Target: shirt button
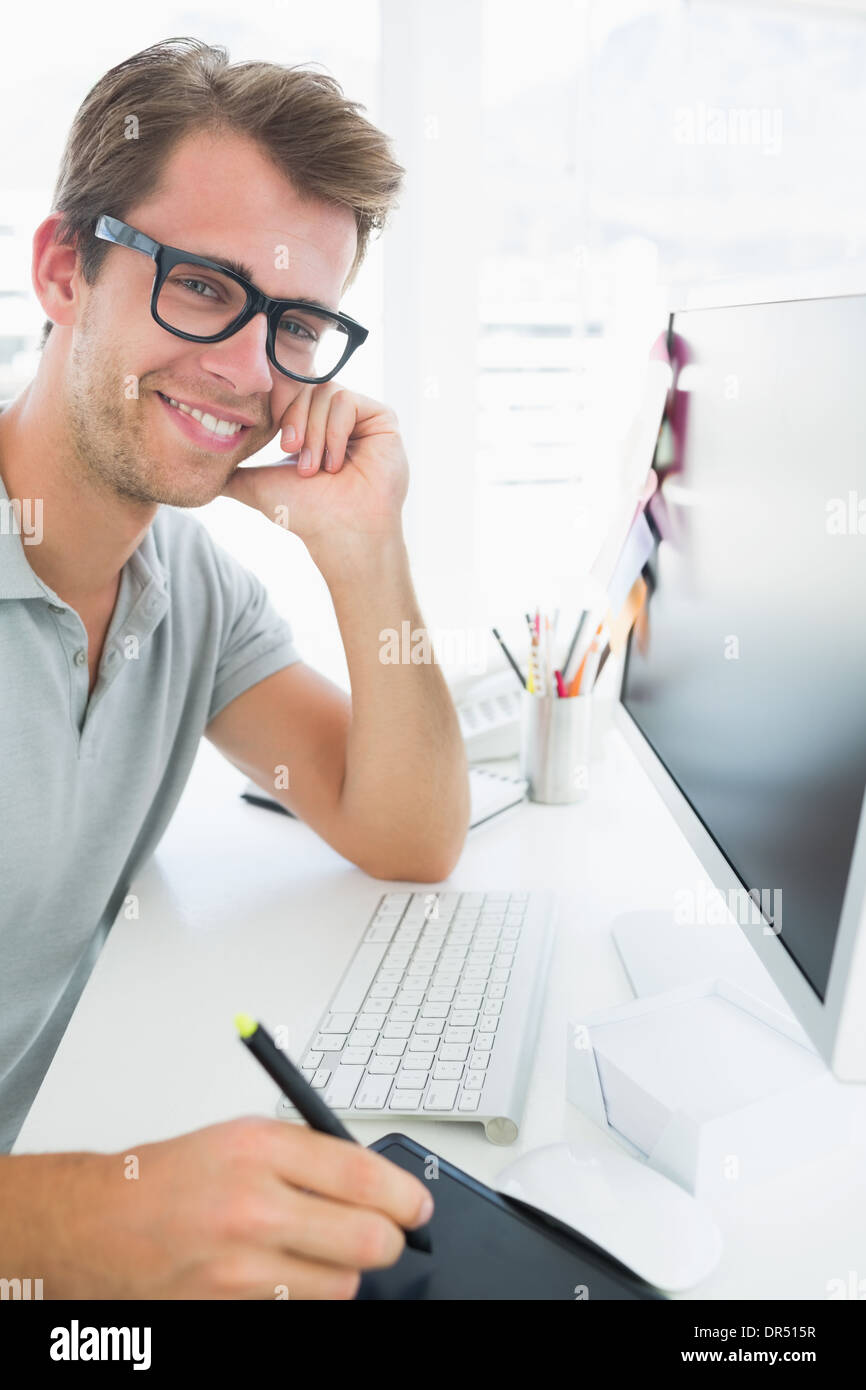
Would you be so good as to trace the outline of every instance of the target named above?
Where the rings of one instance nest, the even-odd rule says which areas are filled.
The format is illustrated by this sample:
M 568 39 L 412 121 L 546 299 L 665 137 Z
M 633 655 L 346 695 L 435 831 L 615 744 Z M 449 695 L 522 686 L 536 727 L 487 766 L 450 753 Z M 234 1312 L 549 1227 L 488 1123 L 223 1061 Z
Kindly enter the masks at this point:
M 64 607 L 53 603 L 49 605 L 51 611 L 55 613 L 61 613 L 65 612 Z
M 78 649 L 74 655 L 74 661 L 76 665 L 81 666 L 85 665 L 87 661 L 87 655 L 85 649 Z

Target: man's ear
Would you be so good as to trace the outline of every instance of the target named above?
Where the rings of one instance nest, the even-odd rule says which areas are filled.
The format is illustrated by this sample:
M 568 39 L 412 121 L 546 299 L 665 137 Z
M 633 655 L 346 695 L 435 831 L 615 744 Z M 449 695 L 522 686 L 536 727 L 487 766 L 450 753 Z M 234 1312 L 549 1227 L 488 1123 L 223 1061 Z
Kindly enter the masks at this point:
M 32 284 L 39 302 L 49 319 L 55 324 L 67 326 L 74 324 L 80 310 L 78 258 L 75 247 L 58 244 L 56 237 L 62 218 L 60 213 L 55 212 L 49 215 L 37 228 L 33 240 L 32 269 Z

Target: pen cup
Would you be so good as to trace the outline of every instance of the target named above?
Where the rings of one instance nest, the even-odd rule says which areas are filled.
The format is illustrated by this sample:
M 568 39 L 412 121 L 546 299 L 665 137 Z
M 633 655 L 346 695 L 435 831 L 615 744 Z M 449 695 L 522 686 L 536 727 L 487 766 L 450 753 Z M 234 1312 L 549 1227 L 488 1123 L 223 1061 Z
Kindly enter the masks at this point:
M 575 803 L 584 799 L 588 790 L 591 749 L 591 695 L 580 695 L 562 698 L 556 695 L 538 696 L 524 690 L 522 697 L 520 759 L 521 773 L 529 782 L 530 800 L 551 804 Z

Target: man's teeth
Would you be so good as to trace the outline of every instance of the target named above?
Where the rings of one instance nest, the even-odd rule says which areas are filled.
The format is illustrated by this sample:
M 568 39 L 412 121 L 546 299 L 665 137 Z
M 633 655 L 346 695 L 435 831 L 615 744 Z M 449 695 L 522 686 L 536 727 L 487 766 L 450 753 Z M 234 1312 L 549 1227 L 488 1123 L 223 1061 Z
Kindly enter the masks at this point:
M 192 408 L 172 398 L 167 398 L 172 406 L 200 421 L 207 430 L 219 435 L 232 436 L 245 427 L 239 423 L 219 418 Z

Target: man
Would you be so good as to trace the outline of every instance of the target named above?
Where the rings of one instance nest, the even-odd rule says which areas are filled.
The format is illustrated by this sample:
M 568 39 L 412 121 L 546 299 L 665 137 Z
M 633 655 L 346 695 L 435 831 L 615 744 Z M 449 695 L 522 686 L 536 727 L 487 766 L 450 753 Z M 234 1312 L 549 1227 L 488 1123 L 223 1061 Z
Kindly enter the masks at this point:
M 106 74 L 84 101 L 72 127 L 51 212 L 34 235 L 33 285 L 49 320 L 37 376 L 0 416 L 0 500 L 15 517 L 41 517 L 39 535 L 7 527 L 0 539 L 0 735 L 3 751 L 0 929 L 0 1149 L 9 1150 L 132 877 L 159 839 L 177 802 L 203 732 L 239 768 L 286 803 L 338 851 L 375 877 L 438 882 L 452 871 L 468 830 L 468 775 L 455 712 L 438 666 L 382 663 L 380 631 L 421 625 L 400 524 L 408 468 L 393 411 L 340 387 L 335 375 L 365 332 L 338 311 L 374 228 L 381 227 L 401 181 L 385 140 L 322 74 L 259 63 L 228 65 L 225 50 L 174 39 L 145 50 Z M 0 1236 L 6 1277 L 38 1269 L 47 1297 L 270 1297 L 284 1285 L 293 1297 L 352 1297 L 363 1269 L 394 1262 L 406 1229 L 429 1217 L 430 1196 L 416 1179 L 366 1149 L 272 1120 L 244 1119 L 138 1149 L 140 1180 L 124 1181 L 123 1155 L 71 1154 L 0 1157 Z M 256 508 L 303 539 L 330 588 L 350 670 L 352 699 L 304 664 L 258 581 L 215 545 L 199 522 L 173 509 L 200 506 L 221 493 Z M 277 435 L 297 465 L 237 467 Z

